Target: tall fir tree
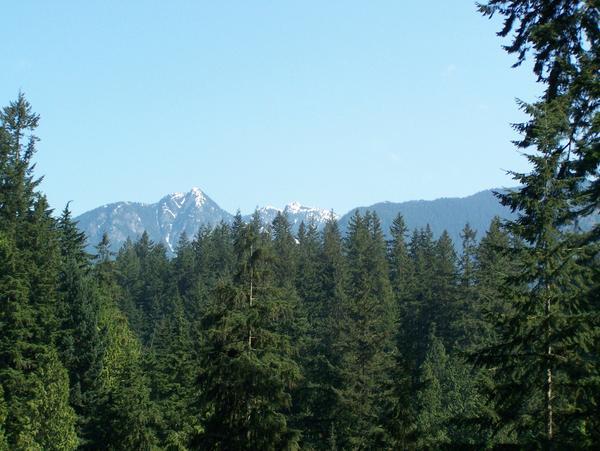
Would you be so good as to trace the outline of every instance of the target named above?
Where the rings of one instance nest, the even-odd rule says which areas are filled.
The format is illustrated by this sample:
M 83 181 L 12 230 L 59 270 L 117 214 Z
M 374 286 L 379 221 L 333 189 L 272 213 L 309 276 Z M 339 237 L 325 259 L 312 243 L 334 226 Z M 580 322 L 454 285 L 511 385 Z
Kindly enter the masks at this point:
M 378 218 L 375 214 L 368 212 L 363 217 L 356 211 L 349 223 L 345 246 L 345 253 L 348 263 L 347 300 L 342 306 L 343 314 L 337 346 L 341 353 L 340 365 L 342 384 L 338 391 L 343 411 L 338 413 L 343 417 L 342 428 L 337 432 L 341 447 L 360 448 L 372 448 L 386 446 L 389 440 L 389 431 L 386 425 L 384 403 L 391 387 L 389 378 L 395 355 L 394 330 L 396 323 L 396 312 L 389 280 L 386 256 L 386 245 Z
M 395 341 L 398 352 L 395 357 L 395 364 L 392 371 L 393 389 L 389 397 L 390 407 L 389 417 L 395 447 L 406 449 L 412 441 L 410 437 L 414 430 L 414 424 L 413 420 L 416 414 L 412 399 L 414 385 L 412 381 L 412 375 L 416 372 L 414 359 L 412 359 L 410 339 L 414 325 L 412 321 L 414 317 L 411 310 L 412 305 L 411 298 L 414 291 L 414 268 L 408 252 L 407 237 L 408 230 L 400 213 L 394 220 L 390 229 L 391 239 L 388 244 L 388 254 L 390 273 L 390 280 L 398 313 L 398 324 L 395 334 Z
M 300 433 L 288 425 L 287 415 L 291 406 L 290 390 L 298 381 L 300 374 L 289 337 L 283 332 L 290 329 L 288 323 L 293 320 L 293 309 L 283 291 L 275 286 L 272 277 L 272 258 L 267 236 L 262 231 L 256 214 L 254 220 L 246 226 L 239 224 L 234 229 L 234 246 L 237 259 L 237 272 L 232 284 L 225 282 L 217 288 L 205 310 L 202 319 L 204 349 L 202 353 L 200 384 L 201 401 L 205 410 L 204 432 L 198 437 L 196 445 L 213 449 L 296 449 Z
M 143 372 L 143 352 L 139 340 L 129 325 L 126 314 L 121 310 L 126 290 L 121 287 L 123 274 L 118 274 L 118 266 L 110 250 L 110 242 L 106 233 L 96 248 L 95 264 L 91 273 L 97 287 L 100 309 L 98 316 L 98 330 L 102 337 L 103 349 L 92 418 L 87 425 L 87 440 L 82 448 L 91 450 L 100 448 L 114 450 L 129 449 L 153 450 L 157 443 L 155 431 L 158 416 L 150 397 L 149 382 Z
M 146 359 L 148 363 L 146 371 L 150 378 L 152 397 L 155 403 L 159 414 L 158 427 L 158 436 L 161 448 L 173 450 L 185 450 L 191 448 L 191 441 L 201 430 L 198 412 L 196 389 L 197 359 L 196 348 L 192 338 L 190 323 L 186 320 L 183 304 L 180 299 L 176 298 L 170 302 L 171 307 L 164 317 L 155 325 L 152 348 L 147 351 Z
M 0 112 L 0 358 L 0 384 L 3 388 L 6 403 L 5 440 L 9 447 L 15 449 L 74 449 L 78 442 L 75 427 L 75 415 L 69 404 L 69 383 L 67 373 L 58 358 L 55 342 L 58 319 L 57 283 L 60 261 L 56 225 L 44 196 L 35 191 L 40 179 L 34 178 L 31 160 L 35 152 L 36 137 L 33 133 L 38 124 L 39 117 L 31 112 L 31 106 L 20 93 L 18 99 Z
M 512 425 L 522 446 L 541 445 L 551 448 L 577 443 L 584 447 L 598 442 L 598 398 L 600 380 L 598 306 L 597 226 L 589 235 L 579 232 L 576 224 L 597 209 L 600 190 L 597 167 L 600 163 L 598 119 L 600 58 L 599 33 L 600 9 L 592 2 L 568 0 L 531 2 L 520 0 L 491 0 L 478 8 L 485 15 L 501 14 L 505 20 L 499 35 L 513 39 L 504 49 L 517 55 L 517 66 L 531 56 L 535 75 L 544 88 L 544 93 L 536 103 L 518 103 L 529 119 L 515 128 L 523 135 L 517 146 L 525 153 L 532 171 L 528 173 L 512 173 L 522 188 L 500 196 L 503 203 L 519 213 L 518 219 L 509 223 L 507 228 L 525 244 L 514 252 L 519 261 L 519 275 L 508 280 L 504 294 L 511 302 L 511 309 L 500 325 L 498 342 L 481 353 L 481 360 L 498 369 L 497 406 L 500 417 Z
M 476 302 L 477 293 L 476 280 L 476 260 L 478 247 L 476 238 L 477 232 L 467 223 L 461 232 L 460 236 L 462 240 L 462 250 L 459 261 L 459 277 L 457 289 L 457 305 L 453 328 L 456 335 L 458 347 L 464 351 L 470 346 L 474 338 L 474 334 L 478 333 L 475 313 L 477 309 Z
M 438 336 L 444 343 L 447 349 L 453 349 L 459 334 L 456 328 L 457 321 L 459 317 L 458 281 L 459 277 L 457 265 L 457 258 L 454 245 L 447 231 L 444 231 L 435 244 L 433 264 L 433 276 L 430 282 L 434 295 L 433 311 L 431 316 L 433 323 L 435 323 Z
M 296 242 L 291 230 L 291 225 L 286 214 L 279 211 L 271 224 L 272 242 L 274 257 L 274 279 L 279 285 L 291 288 L 295 287 L 295 278 L 297 262 L 297 247 Z
M 322 244 L 318 259 L 320 292 L 315 308 L 309 308 L 309 319 L 315 328 L 315 340 L 318 347 L 310 363 L 310 369 L 307 373 L 312 389 L 309 405 L 311 414 L 307 416 L 309 425 L 303 435 L 305 442 L 317 449 L 337 449 L 337 437 L 345 428 L 345 416 L 340 414 L 344 408 L 342 404 L 341 390 L 343 386 L 342 367 L 342 359 L 343 341 L 341 337 L 346 311 L 345 306 L 347 302 L 346 288 L 348 280 L 347 263 L 344 254 L 344 246 L 338 223 L 332 215 L 325 225 L 322 234 Z
M 57 335 L 57 344 L 60 357 L 68 372 L 70 384 L 70 402 L 78 417 L 78 433 L 83 446 L 93 441 L 92 433 L 96 407 L 100 390 L 99 383 L 105 339 L 99 325 L 99 319 L 101 307 L 101 300 L 95 281 L 91 275 L 89 255 L 85 252 L 86 240 L 85 235 L 77 229 L 77 223 L 71 219 L 71 213 L 67 205 L 58 221 L 59 243 L 61 259 L 61 269 L 58 276 L 59 310 L 59 331 Z

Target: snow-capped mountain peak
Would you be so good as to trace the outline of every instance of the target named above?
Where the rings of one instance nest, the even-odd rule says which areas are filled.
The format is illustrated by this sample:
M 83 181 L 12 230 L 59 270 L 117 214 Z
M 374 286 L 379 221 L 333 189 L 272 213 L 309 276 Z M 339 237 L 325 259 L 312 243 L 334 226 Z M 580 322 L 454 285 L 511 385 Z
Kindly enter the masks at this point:
M 198 188 L 197 187 L 193 187 L 188 194 L 193 198 L 195 203 L 196 207 L 201 207 L 206 201 L 206 197 L 204 193 Z
M 285 206 L 284 211 L 285 211 L 291 214 L 296 214 L 300 212 L 302 210 L 310 210 L 310 208 L 309 207 L 305 207 L 298 202 L 294 201 Z

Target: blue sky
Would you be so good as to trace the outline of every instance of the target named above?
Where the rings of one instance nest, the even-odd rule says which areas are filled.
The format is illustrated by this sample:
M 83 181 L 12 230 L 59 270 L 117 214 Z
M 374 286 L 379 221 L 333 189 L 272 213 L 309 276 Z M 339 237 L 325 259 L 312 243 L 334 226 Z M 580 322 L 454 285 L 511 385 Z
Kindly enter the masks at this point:
M 516 138 L 509 124 L 523 118 L 515 106 L 515 97 L 533 101 L 539 90 L 528 67 L 511 69 L 513 58 L 502 52 L 497 22 L 480 17 L 472 0 L 417 2 L 382 1 L 58 1 L 48 2 L 21 0 L 3 5 L 3 25 L 0 30 L 3 65 L 0 74 L 0 104 L 5 105 L 22 89 L 41 118 L 37 160 L 38 174 L 46 175 L 42 187 L 54 207 L 60 210 L 69 199 L 76 214 L 106 203 L 122 200 L 155 201 L 165 194 L 198 186 L 226 210 L 248 212 L 258 205 L 282 206 L 294 200 L 343 213 L 356 206 L 378 202 L 462 196 L 487 188 L 513 185 L 505 170 L 527 168 L 509 140 Z

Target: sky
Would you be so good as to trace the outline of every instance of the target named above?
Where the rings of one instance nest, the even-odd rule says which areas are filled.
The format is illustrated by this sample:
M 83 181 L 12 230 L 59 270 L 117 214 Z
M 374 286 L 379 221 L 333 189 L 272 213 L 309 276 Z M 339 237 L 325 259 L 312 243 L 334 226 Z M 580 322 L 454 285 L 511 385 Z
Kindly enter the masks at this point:
M 514 58 L 502 51 L 498 20 L 483 18 L 471 0 L 396 1 L 243 1 L 60 1 L 23 0 L 5 3 L 0 38 L 3 63 L 0 72 L 0 106 L 8 105 L 22 90 L 40 117 L 37 174 L 45 176 L 42 187 L 54 209 L 61 210 L 69 200 L 75 214 L 118 200 L 154 202 L 167 194 L 198 187 L 227 211 L 246 213 L 263 204 L 281 207 L 292 201 L 343 212 L 378 202 L 466 196 L 491 187 L 514 186 L 506 170 L 527 170 L 526 162 L 510 142 L 517 137 L 509 124 L 523 120 L 514 99 L 534 100 L 540 91 L 529 67 L 511 68 Z

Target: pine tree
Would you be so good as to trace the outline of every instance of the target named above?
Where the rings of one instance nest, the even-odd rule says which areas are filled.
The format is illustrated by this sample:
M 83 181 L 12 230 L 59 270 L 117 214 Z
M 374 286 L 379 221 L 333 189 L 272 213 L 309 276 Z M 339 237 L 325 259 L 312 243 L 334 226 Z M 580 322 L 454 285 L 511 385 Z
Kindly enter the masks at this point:
M 317 261 L 319 272 L 319 294 L 313 305 L 307 309 L 310 323 L 310 329 L 314 331 L 314 340 L 315 348 L 310 360 L 305 367 L 307 381 L 304 382 L 311 387 L 304 400 L 306 409 L 303 434 L 303 445 L 317 449 L 336 449 L 338 431 L 344 430 L 344 416 L 339 414 L 344 409 L 341 403 L 340 392 L 343 384 L 341 366 L 343 346 L 341 336 L 346 299 L 347 267 L 343 252 L 343 243 L 338 224 L 333 215 L 325 224 Z M 309 240 L 308 235 L 304 240 Z
M 96 383 L 97 388 L 94 392 L 92 418 L 86 425 L 87 433 L 83 449 L 152 449 L 156 445 L 155 428 L 157 421 L 157 415 L 150 398 L 149 382 L 143 372 L 143 354 L 139 340 L 129 326 L 126 315 L 118 308 L 122 304 L 125 291 L 116 280 L 123 281 L 122 276 L 117 273 L 117 264 L 111 257 L 109 238 L 105 235 L 96 247 L 97 253 L 91 275 L 97 287 L 97 294 L 100 298 L 97 330 L 102 338 L 102 351 L 100 369 Z
M 435 335 L 432 328 L 429 339 L 429 348 L 421 367 L 420 384 L 421 388 L 417 394 L 417 406 L 418 414 L 416 419 L 417 435 L 417 447 L 422 448 L 437 448 L 450 443 L 447 429 L 448 413 L 445 409 L 443 404 L 444 389 L 442 380 L 444 376 L 443 371 L 448 362 L 448 357 L 442 342 Z
M 402 310 L 403 305 L 409 298 L 413 289 L 414 280 L 413 267 L 406 242 L 408 230 L 406 226 L 402 215 L 400 213 L 394 220 L 390 229 L 391 241 L 390 239 L 388 251 L 390 270 L 390 280 L 397 302 Z
M 474 284 L 475 261 L 477 249 L 477 231 L 471 228 L 468 222 L 464 227 L 460 235 L 462 240 L 462 254 L 460 258 L 460 285 L 465 288 L 472 287 Z
M 501 220 L 496 216 L 491 222 L 488 231 L 481 241 L 476 252 L 476 259 L 474 271 L 475 279 L 475 298 L 469 319 L 471 320 L 468 330 L 467 335 L 471 337 L 469 341 L 473 348 L 492 343 L 496 340 L 495 326 L 497 319 L 506 315 L 509 304 L 504 300 L 503 289 L 510 277 L 514 277 L 516 270 L 516 263 L 510 254 L 510 247 L 516 245 L 502 225 Z
M 445 230 L 435 244 L 433 264 L 433 276 L 430 282 L 432 287 L 434 298 L 432 317 L 432 321 L 436 324 L 438 335 L 442 340 L 448 349 L 452 349 L 459 334 L 456 328 L 456 323 L 459 318 L 458 281 L 457 258 L 453 242 Z
M 138 339 L 128 326 L 126 317 L 118 310 L 113 300 L 106 299 L 101 312 L 99 326 L 106 331 L 106 343 L 102 361 L 102 367 L 100 375 L 101 393 L 97 400 L 97 417 L 94 422 L 93 439 L 90 444 L 91 449 L 103 448 L 112 450 L 131 449 L 150 450 L 156 445 L 155 428 L 157 414 L 151 401 L 148 381 L 143 373 L 142 348 Z M 118 287 L 106 287 L 105 293 L 117 293 Z
M 411 311 L 411 297 L 414 291 L 414 273 L 413 263 L 410 258 L 406 241 L 408 231 L 401 213 L 394 220 L 390 230 L 391 239 L 388 245 L 388 256 L 390 271 L 390 280 L 398 312 L 398 325 L 395 335 L 395 341 L 398 352 L 395 358 L 395 364 L 392 371 L 393 389 L 389 397 L 390 411 L 388 415 L 390 420 L 390 428 L 395 439 L 395 446 L 401 448 L 407 448 L 413 428 L 413 420 L 415 416 L 415 410 L 412 401 L 413 389 L 412 376 L 416 371 L 412 357 L 410 340 L 413 327 Z
M 396 313 L 389 281 L 385 242 L 378 218 L 368 211 L 363 217 L 356 211 L 349 224 L 345 247 L 345 252 L 348 262 L 348 297 L 342 308 L 342 323 L 337 346 L 341 353 L 340 367 L 342 378 L 342 385 L 338 392 L 342 408 L 347 411 L 339 413 L 346 417 L 342 429 L 338 431 L 338 440 L 342 446 L 359 448 L 385 446 L 389 439 L 384 416 L 384 402 L 391 385 L 389 378 L 395 355 L 394 333 L 396 322 Z
M 176 280 L 177 286 L 177 290 L 180 296 L 185 297 L 189 295 L 192 292 L 196 282 L 195 275 L 197 271 L 194 249 L 185 231 L 179 237 L 175 250 L 176 257 L 172 260 L 173 268 L 173 274 Z
M 298 238 L 298 261 L 295 282 L 296 289 L 304 305 L 310 326 L 309 333 L 318 329 L 317 323 L 323 318 L 323 304 L 321 301 L 321 267 L 319 259 L 321 251 L 321 245 L 316 225 L 312 222 L 307 226 L 302 222 L 299 227 Z
M 295 427 L 303 431 L 301 447 L 314 448 L 320 446 L 326 435 L 327 430 L 323 435 L 321 413 L 319 408 L 322 401 L 322 386 L 317 382 L 320 378 L 320 365 L 322 357 L 321 339 L 323 312 L 320 296 L 321 291 L 319 263 L 320 251 L 319 235 L 313 223 L 306 227 L 303 221 L 299 226 L 296 253 L 297 259 L 296 272 L 292 274 L 299 299 L 296 315 L 298 324 L 299 317 L 303 320 L 300 328 L 296 330 L 294 339 L 299 357 L 298 362 L 304 376 L 292 395 L 294 403 L 292 413 L 292 421 Z
M 0 451 L 5 451 L 9 450 L 6 434 L 5 427 L 5 423 L 8 415 L 8 411 L 4 396 L 4 391 L 1 384 L 0 386 Z
M 580 234 L 576 224 L 597 208 L 600 189 L 597 174 L 600 158 L 598 154 L 598 92 L 600 67 L 598 26 L 600 14 L 597 6 L 584 1 L 546 0 L 535 3 L 519 0 L 491 0 L 479 8 L 484 15 L 500 14 L 506 18 L 499 35 L 505 37 L 512 33 L 512 42 L 504 48 L 518 57 L 516 65 L 521 64 L 532 52 L 534 73 L 545 89 L 542 97 L 534 104 L 518 103 L 530 119 L 516 127 L 523 137 L 516 145 L 525 153 L 532 169 L 530 173 L 512 173 L 522 188 L 500 196 L 503 203 L 519 213 L 518 219 L 508 224 L 509 230 L 525 244 L 513 252 L 519 263 L 518 275 L 509 279 L 504 294 L 511 302 L 511 309 L 501 322 L 498 342 L 481 353 L 481 360 L 498 369 L 497 406 L 500 417 L 512 425 L 521 444 L 541 444 L 549 448 L 576 442 L 584 446 L 597 440 L 599 378 L 598 343 L 598 304 L 594 294 L 598 287 L 597 234 Z
M 279 285 L 291 288 L 295 286 L 295 278 L 297 262 L 296 261 L 296 246 L 295 239 L 291 231 L 291 226 L 286 214 L 278 212 L 271 226 L 271 230 L 273 237 L 274 265 L 274 278 Z
M 417 378 L 417 371 L 424 359 L 428 346 L 428 335 L 431 324 L 435 321 L 435 294 L 433 289 L 435 246 L 431 230 L 428 225 L 425 229 L 413 231 L 409 244 L 409 253 L 413 268 L 414 279 L 407 304 L 403 312 L 403 323 L 404 336 L 403 352 L 409 360 L 413 373 L 413 379 Z
M 126 315 L 129 325 L 139 338 L 142 336 L 145 322 L 145 318 L 141 310 L 138 305 L 138 301 L 141 296 L 143 281 L 140 275 L 141 271 L 141 263 L 140 258 L 135 250 L 133 241 L 128 238 L 117 252 L 114 265 L 105 260 L 102 266 L 106 271 L 105 274 L 108 278 L 108 286 L 118 281 L 118 284 L 122 289 L 117 299 L 121 311 Z
M 94 280 L 90 275 L 90 265 L 89 256 L 85 251 L 86 239 L 84 234 L 78 231 L 77 223 L 73 221 L 67 204 L 58 222 L 59 242 L 61 258 L 61 268 L 58 279 L 59 303 L 59 331 L 57 335 L 57 344 L 60 357 L 68 372 L 70 384 L 70 402 L 78 416 L 79 435 L 83 445 L 90 440 L 90 431 L 94 426 L 89 423 L 93 421 L 99 389 L 99 378 L 104 348 L 104 338 L 99 327 L 100 304 L 101 300 Z
M 154 327 L 163 315 L 166 307 L 166 299 L 173 295 L 177 288 L 169 272 L 170 265 L 166 255 L 166 248 L 161 244 L 154 243 L 145 231 L 136 243 L 126 242 L 119 252 L 116 261 L 120 284 L 124 288 L 126 295 L 122 305 L 123 310 L 127 315 L 132 327 L 141 340 L 143 345 L 149 345 L 151 341 Z
M 60 261 L 56 225 L 44 196 L 35 191 L 39 181 L 34 179 L 31 159 L 35 152 L 36 138 L 33 134 L 39 119 L 21 93 L 18 99 L 0 112 L 0 357 L 0 384 L 3 388 L 6 403 L 5 438 L 10 448 L 72 449 L 77 446 L 74 413 L 68 403 L 68 379 L 64 368 L 57 357 L 55 342 L 58 314 L 56 291 Z
M 417 448 L 435 449 L 451 445 L 456 446 L 460 445 L 465 446 L 481 445 L 485 443 L 480 436 L 476 428 L 472 427 L 472 420 L 478 416 L 483 407 L 483 400 L 478 391 L 476 383 L 469 365 L 456 355 L 448 354 L 442 342 L 435 334 L 435 327 L 432 326 L 428 339 L 429 347 L 424 361 L 420 369 L 420 387 L 416 398 L 417 416 L 416 420 L 417 436 L 416 444 Z
M 35 145 L 39 138 L 33 134 L 39 123 L 39 115 L 32 112 L 31 107 L 23 93 L 19 93 L 17 100 L 11 103 L 0 112 L 0 226 L 4 230 L 9 230 L 14 233 L 19 221 L 23 220 L 26 214 L 31 208 L 35 197 L 34 193 L 41 180 L 34 178 L 33 173 L 35 166 L 31 160 L 36 151 Z
M 147 370 L 151 380 L 152 397 L 156 404 L 160 415 L 158 434 L 162 448 L 186 450 L 191 446 L 191 439 L 201 431 L 196 405 L 197 401 L 195 393 L 195 379 L 197 371 L 195 348 L 190 331 L 190 325 L 185 316 L 182 302 L 176 298 L 171 303 L 170 311 L 159 321 L 154 332 L 152 347 L 148 352 L 147 359 L 149 363 Z
M 459 262 L 459 278 L 457 290 L 457 314 L 454 320 L 453 328 L 458 342 L 458 346 L 464 351 L 473 343 L 474 338 L 479 332 L 476 319 L 476 313 L 477 308 L 476 303 L 477 292 L 476 281 L 476 264 L 477 248 L 476 233 L 467 222 L 461 233 L 462 243 L 462 251 Z
M 508 279 L 504 292 L 511 301 L 512 308 L 500 322 L 499 341 L 482 353 L 482 360 L 499 369 L 497 374 L 502 376 L 496 389 L 500 417 L 510 419 L 522 443 L 569 443 L 587 427 L 585 422 L 573 415 L 583 401 L 573 391 L 573 384 L 587 372 L 581 362 L 593 344 L 593 326 L 589 322 L 589 301 L 581 296 L 590 278 L 589 269 L 579 263 L 581 257 L 572 237 L 561 229 L 571 211 L 567 190 L 568 181 L 555 177 L 560 156 L 549 149 L 545 156 L 529 155 L 534 172 L 515 176 L 526 186 L 522 190 L 504 195 L 503 202 L 520 212 L 519 219 L 509 224 L 509 230 L 525 241 L 525 246 L 513 250 L 519 265 L 518 274 Z M 537 148 L 544 149 L 541 141 Z
M 224 283 L 218 288 L 204 311 L 202 322 L 205 348 L 202 354 L 200 385 L 201 400 L 206 412 L 204 431 L 199 437 L 197 445 L 214 449 L 292 449 L 297 447 L 299 433 L 289 427 L 286 415 L 291 406 L 291 396 L 289 391 L 299 379 L 299 369 L 293 358 L 293 352 L 289 337 L 282 332 L 288 330 L 293 311 L 285 293 L 273 285 L 271 265 L 267 238 L 260 230 L 260 223 L 256 219 L 247 226 L 234 227 L 235 248 L 238 269 L 233 283 Z

